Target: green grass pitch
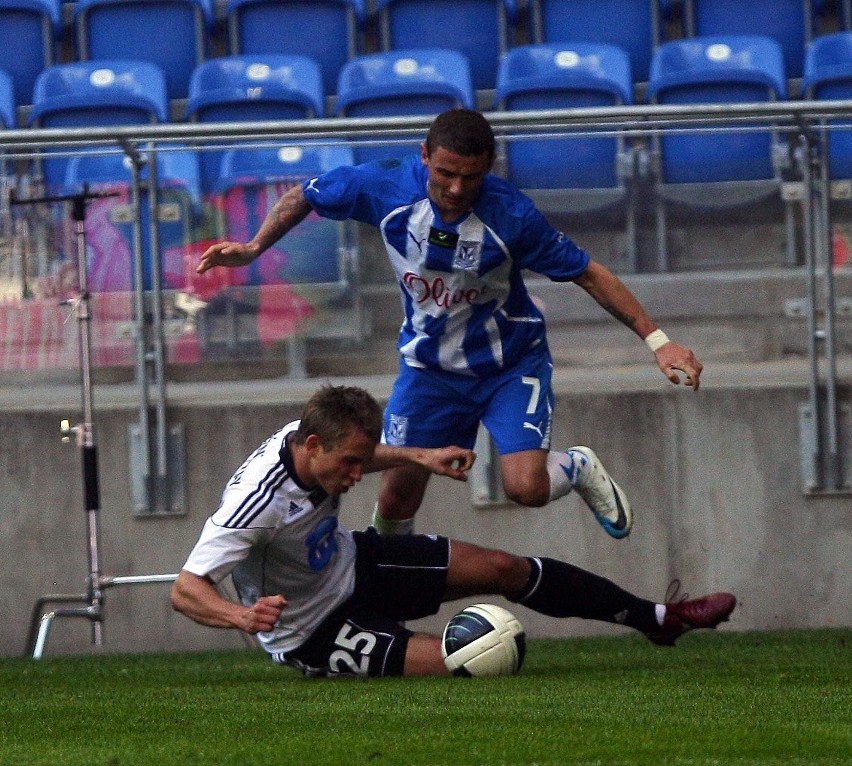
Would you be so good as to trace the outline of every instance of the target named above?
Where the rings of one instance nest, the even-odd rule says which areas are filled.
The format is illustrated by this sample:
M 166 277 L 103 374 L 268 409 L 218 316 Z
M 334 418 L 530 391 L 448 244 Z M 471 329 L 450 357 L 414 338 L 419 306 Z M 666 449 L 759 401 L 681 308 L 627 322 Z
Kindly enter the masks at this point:
M 166 655 L 96 655 L 0 660 L 0 764 L 20 766 L 233 766 L 467 765 L 607 766 L 611 764 L 778 766 L 852 764 L 852 629 L 809 631 L 691 634 L 672 649 L 657 648 L 635 635 L 588 639 L 531 641 L 522 673 L 512 678 L 452 679 L 310 680 L 272 663 L 260 650 Z

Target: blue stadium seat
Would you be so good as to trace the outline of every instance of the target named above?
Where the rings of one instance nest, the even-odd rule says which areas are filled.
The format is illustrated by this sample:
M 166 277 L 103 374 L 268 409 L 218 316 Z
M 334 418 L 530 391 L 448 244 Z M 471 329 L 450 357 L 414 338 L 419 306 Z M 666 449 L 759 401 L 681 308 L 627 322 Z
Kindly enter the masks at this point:
M 813 39 L 807 50 L 802 88 L 803 94 L 806 98 L 814 100 L 852 100 L 852 32 L 846 30 Z M 829 174 L 831 179 L 852 179 L 852 133 L 849 120 L 833 120 L 828 123 L 838 129 L 831 130 L 828 135 Z
M 633 156 L 623 137 L 594 137 L 587 134 L 572 137 L 511 140 L 505 142 L 506 177 L 529 193 L 542 209 L 573 213 L 601 210 L 621 203 L 625 205 L 628 261 L 635 269 L 636 253 L 635 213 L 629 183 L 633 175 Z M 615 46 L 587 43 L 572 45 L 548 44 L 524 46 L 511 49 L 501 62 L 495 95 L 495 109 L 502 111 L 542 110 L 608 106 L 632 103 L 633 82 L 627 53 Z
M 67 162 L 63 191 L 68 194 L 78 193 L 85 183 L 94 191 L 109 191 L 118 195 L 97 200 L 99 211 L 90 210 L 87 231 L 87 243 L 90 251 L 91 289 L 97 292 L 128 291 L 135 285 L 134 266 L 135 215 L 131 203 L 132 176 L 130 159 L 120 154 L 100 154 L 94 151 L 77 155 Z M 185 285 L 186 270 L 183 249 L 193 244 L 200 208 L 199 170 L 196 152 L 186 147 L 172 145 L 166 150 L 157 152 L 157 177 L 159 216 L 157 227 L 161 281 L 163 289 L 182 289 Z M 144 290 L 152 289 L 153 238 L 151 209 L 147 190 L 143 184 L 140 194 L 140 240 L 142 252 Z M 141 169 L 140 180 L 145 182 L 150 179 L 149 167 L 146 163 Z
M 787 156 L 786 148 L 770 125 L 756 122 L 734 126 L 715 126 L 714 132 L 693 132 L 655 137 L 655 153 L 659 158 L 657 193 L 657 207 L 660 266 L 665 268 L 665 201 L 708 209 L 730 207 L 763 201 L 780 192 L 781 159 Z M 786 99 L 786 81 L 781 46 L 770 37 L 748 36 L 711 36 L 664 43 L 656 52 L 652 63 L 647 94 L 648 101 L 663 104 L 750 103 Z
M 207 56 L 207 48 L 213 17 L 212 0 L 77 0 L 74 9 L 74 26 L 79 60 L 132 59 L 150 62 L 157 65 L 165 73 L 168 99 L 186 99 L 191 72 Z
M 781 45 L 783 51 L 785 74 L 789 79 L 802 77 L 805 49 L 814 32 L 815 9 L 812 0 L 717 0 L 684 0 L 685 27 L 687 36 L 738 35 L 754 35 L 771 37 Z
M 513 27 L 516 21 L 517 9 L 515 0 L 377 0 L 381 50 L 388 51 L 423 48 L 445 48 L 455 50 L 465 55 L 470 65 L 474 89 L 494 89 L 500 56 L 510 47 Z
M 270 144 L 251 151 L 229 150 L 223 154 L 220 175 L 214 191 L 224 199 L 225 229 L 221 234 L 227 238 L 245 236 L 258 228 L 275 202 L 288 187 L 340 166 L 354 164 L 353 152 L 347 143 L 325 145 L 309 142 Z M 239 283 L 253 285 L 280 283 L 334 283 L 342 279 L 344 270 L 341 261 L 341 227 L 340 223 L 311 214 L 304 229 L 298 226 L 272 248 L 283 257 L 271 256 L 277 265 L 270 274 L 267 266 L 256 262 L 245 268 Z M 262 273 L 261 268 L 267 268 L 267 273 Z
M 652 52 L 661 40 L 660 8 L 657 0 L 530 0 L 531 28 L 531 39 L 533 43 L 590 42 L 614 45 L 626 51 L 630 59 L 632 75 L 637 82 L 647 81 Z
M 361 56 L 346 64 L 340 74 L 336 114 L 342 117 L 378 117 L 391 116 L 436 115 L 448 109 L 460 107 L 473 108 L 476 102 L 468 63 L 463 54 L 450 50 L 426 49 L 414 49 Z M 358 162 L 402 156 L 419 151 L 420 142 L 408 142 L 356 148 L 355 155 Z
M 198 327 L 203 347 L 211 352 L 226 338 L 226 351 L 231 352 L 238 346 L 239 328 L 254 323 L 260 344 L 277 344 L 287 338 L 290 375 L 305 376 L 305 337 L 332 337 L 358 341 L 364 337 L 363 307 L 358 289 L 356 231 L 353 221 L 333 221 L 313 213 L 249 266 L 234 270 L 233 288 L 221 292 L 199 317 Z M 232 150 L 223 155 L 221 176 L 216 186 L 222 216 L 220 236 L 241 241 L 248 240 L 286 189 L 324 172 L 355 161 L 348 143 L 304 142 L 264 145 L 251 152 Z
M 191 78 L 187 111 L 189 119 L 199 122 L 283 120 L 322 117 L 324 113 L 324 100 L 320 68 L 316 61 L 302 56 L 274 54 L 241 55 L 208 60 L 197 67 Z M 201 153 L 202 178 L 205 188 L 209 188 L 219 175 L 222 151 L 206 150 Z
M 5 128 L 11 129 L 16 127 L 16 112 L 13 85 L 11 77 L 4 71 L 0 69 L 0 125 Z
M 315 59 L 321 67 L 324 95 L 333 95 L 336 91 L 338 75 L 344 63 L 360 53 L 360 30 L 365 17 L 364 0 L 228 0 L 225 11 L 228 26 L 229 52 L 234 55 L 275 53 L 299 55 Z
M 32 127 L 72 127 L 134 125 L 168 121 L 168 109 L 165 79 L 158 67 L 147 62 L 114 60 L 57 65 L 42 72 L 37 78 L 33 95 L 33 104 L 28 123 Z M 45 181 L 50 186 L 62 185 L 68 159 L 48 158 L 46 153 L 42 162 Z
M 37 76 L 44 69 L 56 63 L 56 43 L 61 31 L 60 0 L 0 0 L 0 29 L 2 33 L 2 43 L 0 47 L 0 68 L 9 74 L 13 83 L 15 105 L 32 104 L 32 90 Z
M 17 127 L 13 87 L 11 79 L 7 73 L 0 69 L 0 128 L 11 129 Z M 11 172 L 4 152 L 0 150 L 0 188 L 0 193 L 5 194 L 7 186 L 15 181 L 11 176 Z

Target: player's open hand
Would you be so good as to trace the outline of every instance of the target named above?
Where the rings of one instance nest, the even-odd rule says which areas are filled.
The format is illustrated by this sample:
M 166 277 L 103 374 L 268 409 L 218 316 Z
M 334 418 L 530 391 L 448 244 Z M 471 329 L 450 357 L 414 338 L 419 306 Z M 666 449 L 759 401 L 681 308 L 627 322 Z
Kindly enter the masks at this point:
M 197 273 L 201 274 L 217 266 L 237 267 L 247 265 L 253 261 L 259 253 L 255 246 L 248 244 L 225 241 L 211 246 L 203 253 L 196 269 Z
M 680 384 L 681 376 L 678 371 L 685 375 L 685 384 L 695 390 L 699 388 L 701 373 L 704 367 L 695 356 L 691 349 L 682 346 L 674 342 L 667 342 L 654 353 L 660 369 L 673 384 Z
M 462 481 L 467 481 L 467 473 L 475 461 L 475 454 L 472 450 L 454 446 L 439 448 L 429 450 L 424 464 L 435 474 L 444 475 Z
M 245 610 L 241 617 L 242 629 L 246 632 L 252 634 L 259 632 L 272 631 L 283 609 L 287 604 L 286 599 L 281 595 L 261 597 L 250 607 Z

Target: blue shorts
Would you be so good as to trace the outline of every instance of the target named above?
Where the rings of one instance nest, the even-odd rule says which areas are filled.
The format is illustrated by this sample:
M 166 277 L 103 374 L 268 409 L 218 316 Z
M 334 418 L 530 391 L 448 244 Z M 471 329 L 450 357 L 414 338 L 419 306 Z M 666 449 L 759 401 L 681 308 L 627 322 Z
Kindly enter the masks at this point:
M 549 354 L 546 350 L 524 358 L 515 366 L 488 378 L 481 378 L 446 372 L 409 367 L 405 361 L 401 361 L 399 374 L 384 413 L 384 442 L 395 446 L 440 447 L 455 445 L 470 448 L 474 446 L 480 421 L 488 429 L 500 455 L 535 449 L 549 449 L 550 445 L 554 399 L 551 382 L 553 365 Z

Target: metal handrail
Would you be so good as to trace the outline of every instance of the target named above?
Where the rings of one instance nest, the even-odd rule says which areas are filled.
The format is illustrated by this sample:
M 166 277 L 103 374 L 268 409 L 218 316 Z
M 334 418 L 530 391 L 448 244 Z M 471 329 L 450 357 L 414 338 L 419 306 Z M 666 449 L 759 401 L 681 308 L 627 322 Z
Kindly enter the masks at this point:
M 422 135 L 431 123 L 433 116 L 332 118 L 276 121 L 197 123 L 166 123 L 154 125 L 66 128 L 13 129 L 0 132 L 0 149 L 13 156 L 12 149 L 23 147 L 42 148 L 115 145 L 124 141 L 135 142 L 164 141 L 203 142 L 211 139 L 254 140 L 266 137 L 277 139 L 296 137 L 303 139 L 346 138 L 351 139 Z M 801 100 L 737 104 L 657 105 L 631 105 L 517 112 L 488 112 L 487 117 L 498 135 L 508 135 L 520 130 L 544 130 L 588 127 L 648 130 L 693 124 L 695 131 L 708 124 L 730 124 L 756 119 L 794 128 L 817 121 L 852 117 L 852 100 L 832 101 Z

